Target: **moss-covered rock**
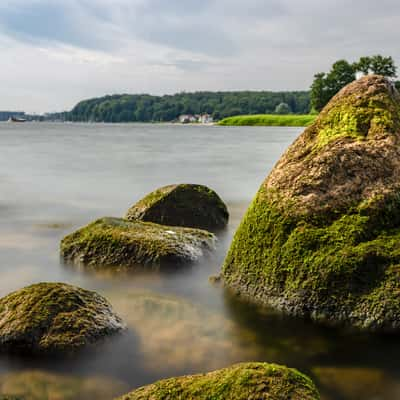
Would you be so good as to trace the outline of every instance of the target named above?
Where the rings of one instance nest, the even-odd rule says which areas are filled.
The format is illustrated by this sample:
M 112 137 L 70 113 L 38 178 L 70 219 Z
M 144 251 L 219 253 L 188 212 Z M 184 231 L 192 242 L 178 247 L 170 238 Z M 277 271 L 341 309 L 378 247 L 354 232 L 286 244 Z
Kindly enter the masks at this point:
M 317 390 L 310 379 L 296 370 L 272 364 L 262 363 L 243 363 L 209 373 L 175 378 L 166 379 L 138 389 L 120 398 L 120 400 L 165 400 L 169 399 L 202 400 L 216 399 L 221 400 L 262 400 L 266 399 L 275 400 L 316 400 L 320 398 Z
M 178 184 L 163 187 L 149 194 L 138 202 L 128 210 L 125 218 L 129 220 L 139 220 L 172 226 L 178 226 L 196 228 L 212 231 L 217 231 L 225 228 L 228 222 L 229 215 L 226 206 L 219 196 L 212 190 L 205 186 L 192 184 Z
M 226 284 L 244 295 L 292 314 L 373 330 L 391 331 L 400 329 L 400 95 L 389 81 L 382 77 L 374 75 L 355 81 L 340 91 L 323 110 L 313 125 L 306 129 L 283 155 L 261 187 L 238 229 L 224 264 L 222 274 Z
M 15 353 L 49 353 L 70 352 L 94 343 L 123 329 L 124 325 L 120 318 L 114 313 L 108 301 L 97 293 L 89 291 L 63 283 L 39 283 L 16 291 L 0 299 L 0 351 Z
M 202 230 L 178 227 L 172 227 L 138 221 L 131 221 L 115 218 L 106 217 L 98 220 L 65 237 L 61 243 L 61 255 L 65 262 L 88 267 L 125 267 L 139 269 L 145 267 L 155 269 L 160 269 L 196 261 L 206 253 L 214 248 L 215 238 L 213 234 Z

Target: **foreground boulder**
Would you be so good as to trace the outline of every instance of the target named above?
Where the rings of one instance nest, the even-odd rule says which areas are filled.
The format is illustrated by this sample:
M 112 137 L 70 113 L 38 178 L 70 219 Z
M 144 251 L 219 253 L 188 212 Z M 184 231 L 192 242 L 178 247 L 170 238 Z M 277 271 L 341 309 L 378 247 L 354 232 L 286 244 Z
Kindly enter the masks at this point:
M 206 186 L 190 184 L 180 184 L 178 185 L 171 185 L 163 187 L 149 194 L 129 209 L 125 218 L 129 220 L 141 220 L 165 225 L 197 228 L 212 231 L 217 231 L 225 228 L 228 222 L 229 215 L 226 206 L 217 194 Z
M 243 363 L 209 373 L 175 378 L 166 379 L 138 389 L 127 395 L 123 396 L 118 400 L 161 400 L 165 399 L 206 400 L 212 399 L 227 400 L 246 400 L 250 399 L 257 400 L 269 399 L 274 400 L 316 400 L 320 398 L 317 390 L 310 379 L 296 370 L 281 366 L 263 363 Z
M 138 268 L 146 267 L 154 269 L 162 269 L 168 267 L 196 261 L 206 253 L 214 248 L 215 238 L 213 234 L 202 230 L 177 227 L 171 227 L 138 221 L 134 222 L 116 218 L 107 217 L 98 220 L 65 237 L 61 243 L 61 256 L 65 262 L 83 266 L 100 267 L 104 266 Z
M 315 123 L 305 130 L 283 155 L 261 187 L 237 231 L 224 264 L 222 275 L 226 284 L 237 291 L 255 300 L 296 315 L 373 330 L 390 331 L 400 329 L 400 96 L 392 84 L 383 77 L 374 75 L 362 78 L 343 88 L 322 111 Z
M 15 353 L 37 353 L 70 352 L 96 342 L 123 329 L 124 325 L 120 318 L 114 313 L 111 306 L 106 299 L 94 292 L 89 291 L 63 283 L 39 283 L 14 292 L 0 299 L 0 351 Z

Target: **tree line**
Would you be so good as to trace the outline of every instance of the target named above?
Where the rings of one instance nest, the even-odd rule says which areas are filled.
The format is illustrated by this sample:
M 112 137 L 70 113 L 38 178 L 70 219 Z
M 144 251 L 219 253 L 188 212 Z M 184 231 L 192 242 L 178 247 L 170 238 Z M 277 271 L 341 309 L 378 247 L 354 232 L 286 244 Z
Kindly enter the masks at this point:
M 384 57 L 379 55 L 368 57 L 361 57 L 357 62 L 351 63 L 345 60 L 338 60 L 332 65 L 331 70 L 327 73 L 322 72 L 315 75 L 314 80 L 311 86 L 310 100 L 312 110 L 320 111 L 339 90 L 356 79 L 358 74 L 368 75 L 372 73 L 382 75 L 394 79 L 396 76 L 396 67 L 392 57 Z M 400 88 L 400 83 L 398 80 L 395 85 Z
M 67 116 L 69 121 L 101 122 L 164 122 L 173 121 L 183 114 L 210 114 L 216 120 L 236 115 L 284 113 L 306 114 L 310 108 L 310 96 L 308 91 L 279 92 L 259 91 L 243 91 L 239 92 L 207 92 L 181 93 L 173 95 L 155 96 L 145 94 L 141 95 L 111 95 L 82 101 L 75 106 Z
M 145 94 L 129 95 L 131 94 L 112 95 L 80 101 L 70 112 L 49 115 L 47 119 L 59 119 L 73 121 L 96 122 L 167 122 L 177 120 L 180 115 L 187 114 L 209 114 L 216 120 L 238 115 L 267 114 L 305 114 L 319 112 L 340 89 L 357 78 L 360 73 L 364 75 L 372 73 L 383 75 L 394 80 L 397 68 L 392 57 L 385 57 L 380 55 L 361 57 L 358 61 L 351 63 L 346 60 L 338 60 L 332 66 L 329 72 L 322 72 L 315 74 L 313 82 L 309 91 L 283 91 L 279 92 L 263 91 L 209 92 L 180 93 L 172 95 L 156 96 Z M 396 86 L 400 89 L 400 81 L 395 81 Z

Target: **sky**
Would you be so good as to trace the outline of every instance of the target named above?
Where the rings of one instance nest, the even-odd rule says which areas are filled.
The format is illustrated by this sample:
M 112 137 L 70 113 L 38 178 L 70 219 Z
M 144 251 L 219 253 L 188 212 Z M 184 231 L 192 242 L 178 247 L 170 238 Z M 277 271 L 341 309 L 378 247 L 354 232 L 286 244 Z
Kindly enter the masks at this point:
M 36 113 L 69 110 L 80 100 L 107 94 L 128 93 L 170 94 L 185 91 L 214 90 L 307 90 L 315 73 L 328 70 L 333 62 L 343 58 L 353 62 L 361 56 L 379 54 L 392 57 L 400 67 L 399 41 L 400 9 L 399 0 L 256 0 L 4 0 L 0 0 L 0 49 L 1 53 L 0 76 L 0 110 L 22 110 Z

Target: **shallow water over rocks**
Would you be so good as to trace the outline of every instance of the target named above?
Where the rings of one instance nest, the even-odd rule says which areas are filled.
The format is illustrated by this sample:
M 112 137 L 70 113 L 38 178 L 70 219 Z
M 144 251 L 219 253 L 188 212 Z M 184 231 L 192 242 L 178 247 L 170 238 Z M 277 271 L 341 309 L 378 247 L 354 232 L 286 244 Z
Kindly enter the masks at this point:
M 369 336 L 318 326 L 310 322 L 286 317 L 239 300 L 208 282 L 208 276 L 218 273 L 233 233 L 258 187 L 281 154 L 300 132 L 302 128 L 262 128 L 153 125 L 33 124 L 0 124 L 0 269 L 0 296 L 37 281 L 63 281 L 98 292 L 108 299 L 130 328 L 127 333 L 108 341 L 95 350 L 60 360 L 0 356 L 0 393 L 22 395 L 29 399 L 48 397 L 72 400 L 86 398 L 108 399 L 160 378 L 212 370 L 242 361 L 268 361 L 298 368 L 312 377 L 326 400 L 386 400 L 400 397 L 400 345 L 396 337 Z M 126 272 L 116 274 L 111 271 L 83 271 L 63 266 L 59 259 L 59 240 L 67 234 L 97 218 L 105 216 L 121 217 L 129 206 L 157 187 L 178 182 L 200 183 L 213 188 L 228 205 L 231 217 L 227 231 L 220 237 L 217 252 L 203 263 L 171 274 L 143 273 L 133 275 Z M 103 391 L 99 380 L 107 383 Z

